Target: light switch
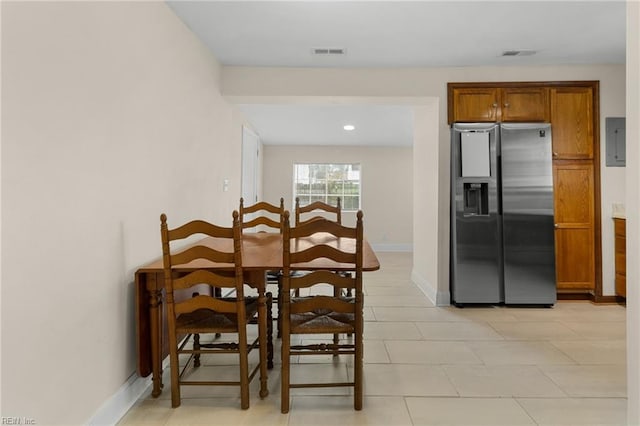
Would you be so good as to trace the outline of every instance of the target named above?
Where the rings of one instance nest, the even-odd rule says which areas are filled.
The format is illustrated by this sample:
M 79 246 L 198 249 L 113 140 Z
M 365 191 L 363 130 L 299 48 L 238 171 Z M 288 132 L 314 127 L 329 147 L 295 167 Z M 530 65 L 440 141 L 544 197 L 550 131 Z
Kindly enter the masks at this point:
M 229 188 L 229 180 L 230 179 L 226 178 L 224 179 L 223 180 L 223 192 L 228 192 Z

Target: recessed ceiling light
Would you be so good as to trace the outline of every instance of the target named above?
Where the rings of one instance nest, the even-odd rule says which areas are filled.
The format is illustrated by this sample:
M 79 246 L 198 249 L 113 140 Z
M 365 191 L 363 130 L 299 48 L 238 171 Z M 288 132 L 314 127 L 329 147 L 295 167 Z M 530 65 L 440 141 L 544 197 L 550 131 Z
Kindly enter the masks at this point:
M 355 129 L 355 126 L 350 124 L 348 124 L 343 126 L 344 130 L 349 131 L 351 131 Z

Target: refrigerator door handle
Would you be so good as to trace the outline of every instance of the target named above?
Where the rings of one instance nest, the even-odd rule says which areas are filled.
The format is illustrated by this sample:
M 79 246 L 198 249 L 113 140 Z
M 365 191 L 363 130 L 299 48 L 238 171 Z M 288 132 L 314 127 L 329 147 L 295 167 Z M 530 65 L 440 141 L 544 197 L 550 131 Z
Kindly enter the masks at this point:
M 497 208 L 498 212 L 497 212 L 500 217 L 503 215 L 503 202 L 502 191 L 498 189 L 497 194 Z M 497 176 L 502 176 L 502 165 L 501 156 L 498 156 L 496 163 L 497 172 Z

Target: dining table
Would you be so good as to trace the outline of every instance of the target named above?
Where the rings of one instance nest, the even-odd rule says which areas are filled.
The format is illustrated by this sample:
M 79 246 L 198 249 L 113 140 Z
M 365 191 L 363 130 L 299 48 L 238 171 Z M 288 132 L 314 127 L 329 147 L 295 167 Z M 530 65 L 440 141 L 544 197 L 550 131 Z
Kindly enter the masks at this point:
M 169 354 L 167 313 L 165 303 L 163 262 L 160 258 L 140 268 L 135 272 L 135 308 L 137 359 L 137 374 L 142 377 L 152 376 L 152 397 L 158 397 L 162 391 L 162 361 Z M 242 234 L 241 254 L 244 282 L 257 290 L 259 308 L 258 317 L 260 345 L 267 345 L 266 327 L 267 319 L 266 301 L 267 271 L 277 271 L 282 269 L 283 261 L 283 239 L 281 233 L 255 232 L 246 232 Z M 318 233 L 308 237 L 292 240 L 291 247 L 296 251 L 320 244 L 338 247 L 342 250 L 354 252 L 356 240 L 352 238 L 337 238 L 327 233 Z M 173 265 L 172 272 L 178 274 L 185 274 L 197 269 L 220 270 L 233 270 L 234 264 L 215 263 L 204 259 L 197 259 L 184 265 Z M 322 258 L 311 262 L 291 265 L 292 270 L 309 270 L 328 269 L 339 271 L 353 271 L 353 264 L 343 264 Z M 232 251 L 232 240 L 212 237 L 205 237 L 178 250 L 184 250 L 193 245 L 201 245 L 224 251 Z M 374 271 L 380 268 L 379 260 L 365 236 L 363 243 L 363 271 Z M 266 374 L 261 380 L 261 389 L 260 394 L 263 398 L 267 393 Z

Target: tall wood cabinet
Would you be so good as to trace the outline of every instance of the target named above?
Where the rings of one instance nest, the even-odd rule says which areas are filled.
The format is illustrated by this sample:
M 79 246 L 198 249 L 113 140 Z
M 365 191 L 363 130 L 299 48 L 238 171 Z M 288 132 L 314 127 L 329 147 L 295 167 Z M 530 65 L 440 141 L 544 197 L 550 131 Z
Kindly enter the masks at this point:
M 595 246 L 594 223 L 595 211 L 593 165 L 555 160 L 553 166 L 554 192 L 554 209 L 556 260 L 556 273 L 558 289 L 575 290 L 595 290 Z
M 596 298 L 602 296 L 601 271 L 599 164 L 599 83 L 595 81 L 580 81 L 576 82 L 517 82 L 495 83 L 448 83 L 448 122 L 550 122 L 552 127 L 555 231 L 557 282 L 558 293 L 589 293 Z

